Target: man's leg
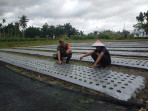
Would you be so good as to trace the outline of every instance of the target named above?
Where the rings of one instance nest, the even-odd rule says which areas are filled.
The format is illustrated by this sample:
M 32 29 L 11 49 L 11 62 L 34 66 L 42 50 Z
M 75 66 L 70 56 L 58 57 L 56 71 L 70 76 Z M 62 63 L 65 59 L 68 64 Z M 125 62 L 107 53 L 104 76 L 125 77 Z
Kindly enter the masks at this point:
M 72 53 L 68 53 L 67 56 L 66 63 L 69 63 L 70 58 L 72 57 Z
M 101 66 L 105 68 L 107 66 L 111 64 L 111 63 L 110 59 L 103 55 L 100 61 Z
M 63 61 L 63 57 L 66 56 L 62 53 L 60 53 L 60 57 L 61 61 Z

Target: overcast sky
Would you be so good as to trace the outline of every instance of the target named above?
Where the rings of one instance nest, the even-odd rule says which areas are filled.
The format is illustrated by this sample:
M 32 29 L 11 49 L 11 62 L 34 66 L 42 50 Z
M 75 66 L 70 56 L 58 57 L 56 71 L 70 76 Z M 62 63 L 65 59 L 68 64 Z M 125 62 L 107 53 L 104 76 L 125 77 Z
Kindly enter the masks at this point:
M 125 23 L 125 29 L 129 30 L 133 30 L 133 26 L 136 22 L 137 24 L 136 17 L 141 12 L 146 12 L 148 9 L 148 0 L 0 0 L 0 18 L 2 23 L 2 19 L 6 19 L 6 23 L 15 22 L 19 20 L 19 18 L 17 18 L 23 16 L 21 15 L 25 15 L 29 18 L 28 26 L 34 26 L 41 27 L 43 24 L 48 23 L 48 25 L 57 25 L 61 24 L 62 25 L 65 23 L 69 23 L 74 27 L 77 29 L 82 30 L 86 33 L 88 33 L 95 30 L 106 30 L 108 29 L 116 31 L 119 30 L 123 30 Z

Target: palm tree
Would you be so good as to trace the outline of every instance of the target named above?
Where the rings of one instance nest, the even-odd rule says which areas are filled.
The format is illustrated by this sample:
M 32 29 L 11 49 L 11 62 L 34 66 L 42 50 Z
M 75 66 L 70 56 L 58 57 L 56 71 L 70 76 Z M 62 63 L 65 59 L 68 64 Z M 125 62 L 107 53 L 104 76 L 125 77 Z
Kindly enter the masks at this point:
M 1 31 L 2 23 L 0 23 L 0 39 L 1 37 Z
M 5 38 L 5 36 L 4 25 L 4 23 L 7 21 L 4 19 L 2 19 L 3 27 L 3 32 Z
M 3 24 L 7 21 L 4 19 L 2 19 Z
M 23 37 L 25 37 L 24 31 L 27 26 L 27 22 L 30 20 L 26 18 L 28 17 L 24 15 L 21 15 L 23 16 L 18 18 L 20 18 L 19 23 L 20 25 L 23 29 Z

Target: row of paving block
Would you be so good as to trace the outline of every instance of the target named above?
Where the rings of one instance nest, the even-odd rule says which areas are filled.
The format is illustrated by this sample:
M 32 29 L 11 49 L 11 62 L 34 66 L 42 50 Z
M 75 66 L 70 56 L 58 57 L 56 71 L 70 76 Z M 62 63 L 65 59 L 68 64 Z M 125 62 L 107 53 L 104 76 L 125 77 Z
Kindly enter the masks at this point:
M 91 68 L 83 66 L 66 64 L 59 65 L 58 63 L 45 60 L 36 59 L 29 57 L 20 56 L 12 54 L 8 54 L 6 53 L 0 52 L 0 60 L 7 63 L 20 67 L 37 72 L 54 77 L 65 81 L 69 82 L 85 87 L 101 92 L 118 99 L 127 101 L 128 100 L 132 97 L 136 97 L 136 94 L 140 92 L 145 86 L 145 78 L 140 76 L 131 75 L 117 72 L 109 70 L 107 70 L 96 68 Z
M 129 59 L 121 58 L 111 58 L 112 63 L 110 64 L 117 65 L 131 67 L 144 69 L 148 69 L 148 60 Z M 15 49 L 0 49 L 0 51 L 4 51 L 13 52 L 22 53 L 35 55 L 39 55 L 48 57 L 52 57 L 55 53 L 51 52 L 37 51 L 31 50 Z M 80 60 L 80 56 L 82 56 L 82 54 L 73 54 L 72 57 L 73 60 Z M 83 58 L 83 60 L 81 61 L 94 62 L 92 58 L 90 56 Z
M 122 56 L 126 56 L 139 57 L 148 57 L 148 52 L 135 52 L 121 51 L 109 51 L 111 55 L 119 56 L 117 55 Z M 47 51 L 54 51 L 54 52 L 58 50 L 54 48 L 38 48 L 24 47 L 25 48 L 21 47 L 23 48 L 17 48 L 20 49 L 28 49 L 26 50 L 30 49 L 28 50 L 34 50 Z M 86 53 L 90 52 L 90 50 L 86 50 L 82 49 L 84 50 L 79 50 L 73 49 L 72 52 L 75 53 Z
M 141 52 L 139 51 L 144 52 L 148 52 L 148 48 L 118 48 L 114 47 L 116 48 L 106 48 L 110 51 L 136 51 Z M 30 49 L 33 48 L 31 49 L 35 48 L 34 49 L 38 48 L 42 50 L 42 49 L 46 50 L 51 49 L 56 49 L 56 46 L 52 47 L 54 46 L 50 46 L 48 45 L 46 46 L 39 46 L 33 47 L 35 46 L 27 47 L 17 47 L 15 48 L 22 49 Z M 95 48 L 93 47 L 82 47 L 76 46 L 78 47 L 71 47 L 71 49 L 78 50 L 95 50 Z

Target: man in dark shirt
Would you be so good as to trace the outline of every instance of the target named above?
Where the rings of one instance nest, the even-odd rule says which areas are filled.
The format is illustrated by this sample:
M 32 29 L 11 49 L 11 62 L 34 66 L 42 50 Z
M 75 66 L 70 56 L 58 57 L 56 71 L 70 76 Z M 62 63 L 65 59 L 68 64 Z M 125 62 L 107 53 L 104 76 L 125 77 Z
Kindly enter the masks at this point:
M 104 67 L 104 68 L 109 65 L 111 64 L 111 60 L 109 51 L 106 49 L 104 44 L 99 41 L 95 41 L 97 42 L 92 45 L 92 46 L 97 48 L 95 50 L 84 55 L 80 57 L 80 60 L 84 59 L 82 58 L 90 55 L 91 55 L 91 56 L 94 60 L 95 62 L 93 66 L 91 66 L 92 68 L 97 66 L 98 63 L 100 67 Z
M 64 42 L 64 40 L 59 40 L 59 44 L 57 48 L 57 59 L 59 60 L 59 64 L 61 64 L 63 60 L 63 57 L 67 57 L 66 62 L 67 63 L 69 63 L 70 57 L 71 59 L 72 53 L 71 48 L 68 43 Z

